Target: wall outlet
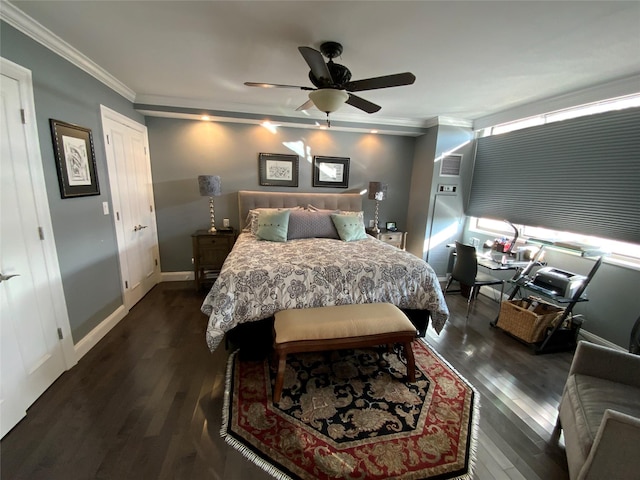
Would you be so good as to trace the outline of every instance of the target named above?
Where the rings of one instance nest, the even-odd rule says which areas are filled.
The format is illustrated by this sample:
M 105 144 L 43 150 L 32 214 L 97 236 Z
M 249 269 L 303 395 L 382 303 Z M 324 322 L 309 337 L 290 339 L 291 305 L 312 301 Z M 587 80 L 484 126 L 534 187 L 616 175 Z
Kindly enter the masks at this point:
M 230 224 L 230 222 L 228 218 L 224 218 L 223 221 L 223 227 L 225 228 L 229 228 Z
M 369 220 L 369 228 L 374 228 L 374 220 Z

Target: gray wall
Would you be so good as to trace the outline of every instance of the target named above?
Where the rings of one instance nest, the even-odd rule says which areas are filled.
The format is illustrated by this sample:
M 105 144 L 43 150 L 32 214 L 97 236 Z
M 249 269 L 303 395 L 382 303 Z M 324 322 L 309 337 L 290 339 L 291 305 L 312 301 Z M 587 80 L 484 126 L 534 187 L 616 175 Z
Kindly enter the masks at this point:
M 148 117 L 147 122 L 150 145 L 162 270 L 166 272 L 190 271 L 192 254 L 191 235 L 197 229 L 207 228 L 209 223 L 208 198 L 198 196 L 197 176 L 201 174 L 221 175 L 223 195 L 215 198 L 215 211 L 216 225 L 222 225 L 222 218 L 229 218 L 232 226 L 239 228 L 237 190 L 325 192 L 335 193 L 358 192 L 367 188 L 369 181 L 383 181 L 388 183 L 388 199 L 380 203 L 380 222 L 396 221 L 400 230 L 407 228 L 406 216 L 415 139 L 410 137 L 290 128 L 279 128 L 275 134 L 257 125 L 223 123 Z M 258 153 L 292 154 L 296 151 L 305 151 L 307 159 L 300 155 L 299 172 L 299 187 L 295 188 L 260 187 L 258 172 Z M 349 189 L 312 188 L 312 159 L 313 155 L 350 157 Z M 364 197 L 363 204 L 366 225 L 374 215 L 375 202 Z
M 103 216 L 102 201 L 111 201 L 100 117 L 100 103 L 143 124 L 145 119 L 133 110 L 131 103 L 97 80 L 3 22 L 0 26 L 0 55 L 32 71 L 37 124 L 47 192 L 66 302 L 75 344 L 122 304 L 116 237 L 112 216 Z M 49 122 L 50 117 L 92 129 L 100 191 L 100 196 L 61 199 L 55 165 Z
M 431 128 L 427 134 L 417 139 L 413 164 L 410 195 L 410 201 L 408 205 L 409 233 L 407 240 L 407 250 L 420 258 L 427 259 L 426 241 L 429 237 L 438 183 L 457 185 L 458 191 L 455 196 L 460 212 L 462 212 L 465 200 L 468 194 L 473 164 L 473 142 L 463 145 L 473 138 L 473 132 L 468 128 L 440 125 Z M 463 156 L 460 177 L 440 177 L 440 158 L 444 153 L 455 149 L 455 153 Z M 459 218 L 452 218 L 453 222 Z
M 431 185 L 435 167 L 434 163 L 437 140 L 438 127 L 431 127 L 427 134 L 420 137 L 416 140 L 415 154 L 413 160 L 410 193 L 410 199 L 407 212 L 409 233 L 407 237 L 406 250 L 423 259 L 427 256 L 424 247 L 428 223 L 428 213 L 431 208 Z

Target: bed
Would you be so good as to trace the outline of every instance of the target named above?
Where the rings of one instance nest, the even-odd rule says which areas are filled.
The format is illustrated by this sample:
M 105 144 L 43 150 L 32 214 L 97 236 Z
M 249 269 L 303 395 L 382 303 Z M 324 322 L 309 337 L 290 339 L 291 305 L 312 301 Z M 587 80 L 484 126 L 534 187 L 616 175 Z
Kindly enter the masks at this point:
M 424 335 L 429 320 L 438 333 L 442 330 L 449 314 L 437 276 L 428 264 L 415 256 L 369 236 L 359 241 L 344 241 L 339 238 L 296 238 L 283 242 L 263 241 L 250 231 L 242 231 L 226 260 L 216 281 L 202 304 L 201 310 L 209 319 L 206 335 L 207 343 L 211 351 L 217 348 L 226 334 L 237 326 L 270 318 L 279 310 L 359 303 L 391 303 L 403 309 L 418 328 L 420 334 Z M 321 211 L 360 212 L 362 208 L 362 196 L 356 194 L 282 193 L 240 191 L 238 195 L 240 224 L 244 226 L 250 211 L 255 215 L 257 209 L 286 209 L 299 208 L 295 215 L 311 215 L 299 211 L 310 206 Z

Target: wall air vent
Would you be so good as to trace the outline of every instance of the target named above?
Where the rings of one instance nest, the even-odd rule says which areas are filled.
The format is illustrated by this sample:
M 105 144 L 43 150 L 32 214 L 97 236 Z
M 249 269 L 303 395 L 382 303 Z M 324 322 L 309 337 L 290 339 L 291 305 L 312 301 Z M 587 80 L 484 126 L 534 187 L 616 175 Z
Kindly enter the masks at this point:
M 460 173 L 462 158 L 462 154 L 451 154 L 443 157 L 441 161 L 440 176 L 449 177 L 459 177 Z

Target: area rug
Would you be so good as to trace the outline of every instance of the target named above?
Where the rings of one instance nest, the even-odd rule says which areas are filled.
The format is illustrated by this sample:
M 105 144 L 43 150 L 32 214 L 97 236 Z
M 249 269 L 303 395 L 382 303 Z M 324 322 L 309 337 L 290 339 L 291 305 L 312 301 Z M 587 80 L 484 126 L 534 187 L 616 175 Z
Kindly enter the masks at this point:
M 277 479 L 326 479 L 470 479 L 472 475 L 478 419 L 478 395 L 473 387 L 423 341 L 417 340 L 413 344 L 416 367 L 416 382 L 405 384 L 406 366 L 396 353 L 384 348 L 296 354 L 288 356 L 282 398 L 279 404 L 271 403 L 275 374 L 268 361 L 241 360 L 236 351 L 229 357 L 221 434 L 228 443 Z

